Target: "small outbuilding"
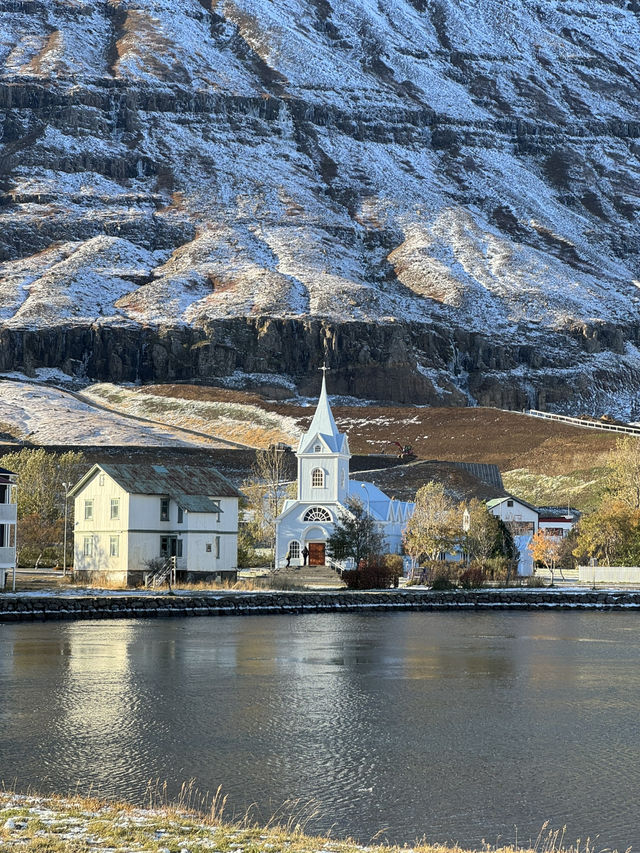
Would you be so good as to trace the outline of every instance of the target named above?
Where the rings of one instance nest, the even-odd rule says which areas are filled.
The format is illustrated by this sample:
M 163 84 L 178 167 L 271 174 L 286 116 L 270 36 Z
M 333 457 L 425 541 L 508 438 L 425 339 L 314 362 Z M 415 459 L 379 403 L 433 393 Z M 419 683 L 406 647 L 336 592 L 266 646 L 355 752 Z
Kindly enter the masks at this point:
M 238 509 L 240 492 L 215 468 L 165 464 L 135 464 L 105 463 L 95 465 L 68 493 L 75 499 L 74 554 L 74 571 L 76 576 L 91 582 L 142 583 L 154 563 L 175 558 L 176 580 L 183 581 L 235 580 L 237 572 Z

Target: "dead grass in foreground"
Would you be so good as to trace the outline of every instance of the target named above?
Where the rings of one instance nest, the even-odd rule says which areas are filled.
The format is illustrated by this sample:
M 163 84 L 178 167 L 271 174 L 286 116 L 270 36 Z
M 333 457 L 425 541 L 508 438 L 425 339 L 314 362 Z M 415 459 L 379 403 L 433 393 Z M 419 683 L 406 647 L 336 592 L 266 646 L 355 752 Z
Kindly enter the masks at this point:
M 289 853 L 448 853 L 465 853 L 464 847 L 430 844 L 425 837 L 410 847 L 382 844 L 374 837 L 369 845 L 364 846 L 352 840 L 307 834 L 306 828 L 317 814 L 309 804 L 287 803 L 265 825 L 258 825 L 248 813 L 239 820 L 227 821 L 224 817 L 226 802 L 219 789 L 213 797 L 200 794 L 192 783 L 184 785 L 176 803 L 168 802 L 166 784 L 149 784 L 147 805 L 143 808 L 93 797 L 64 797 L 0 792 L 0 848 L 4 851 L 26 851 L 30 853 L 137 853 L 141 851 L 152 853 Z M 545 824 L 535 841 L 529 845 L 497 846 L 485 844 L 475 849 L 488 853 L 596 853 L 598 848 L 589 840 L 566 846 L 563 831 L 553 831 Z

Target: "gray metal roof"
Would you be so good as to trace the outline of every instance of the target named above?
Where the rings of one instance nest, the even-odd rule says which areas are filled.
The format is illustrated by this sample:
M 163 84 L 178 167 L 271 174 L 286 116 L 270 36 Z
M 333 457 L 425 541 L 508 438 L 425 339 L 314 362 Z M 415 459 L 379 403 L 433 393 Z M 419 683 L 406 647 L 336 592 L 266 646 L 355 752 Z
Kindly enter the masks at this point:
M 556 518 L 560 519 L 569 517 L 573 519 L 577 520 L 581 517 L 582 513 L 573 507 L 569 507 L 565 506 L 541 506 L 537 508 L 540 515 L 545 518 Z
M 196 495 L 173 495 L 179 506 L 187 512 L 193 512 L 214 513 L 223 512 L 218 502 L 212 497 Z
M 462 468 L 467 471 L 481 481 L 504 491 L 504 488 L 501 473 L 497 465 L 493 464 L 472 462 L 453 462 L 456 467 Z
M 158 464 L 138 463 L 134 464 L 118 463 L 103 463 L 94 466 L 82 480 L 73 487 L 70 494 L 74 494 L 101 469 L 131 494 L 165 495 L 177 498 L 194 497 L 202 498 L 221 497 L 241 497 L 240 492 L 219 471 L 211 467 L 199 467 L 168 463 Z M 208 508 L 200 511 L 212 511 Z

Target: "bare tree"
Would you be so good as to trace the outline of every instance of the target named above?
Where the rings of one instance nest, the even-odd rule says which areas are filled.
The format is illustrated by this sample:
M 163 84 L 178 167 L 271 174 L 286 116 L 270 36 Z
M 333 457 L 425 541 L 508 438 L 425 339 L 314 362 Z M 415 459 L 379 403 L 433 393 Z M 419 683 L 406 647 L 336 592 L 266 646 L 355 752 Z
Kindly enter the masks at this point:
M 291 487 L 288 478 L 287 450 L 277 445 L 272 445 L 267 449 L 258 449 L 253 467 L 253 476 L 243 484 L 242 490 L 247 500 L 247 504 L 252 516 L 249 526 L 254 539 L 268 541 L 275 554 L 276 520 L 282 511 L 285 500 L 291 496 Z

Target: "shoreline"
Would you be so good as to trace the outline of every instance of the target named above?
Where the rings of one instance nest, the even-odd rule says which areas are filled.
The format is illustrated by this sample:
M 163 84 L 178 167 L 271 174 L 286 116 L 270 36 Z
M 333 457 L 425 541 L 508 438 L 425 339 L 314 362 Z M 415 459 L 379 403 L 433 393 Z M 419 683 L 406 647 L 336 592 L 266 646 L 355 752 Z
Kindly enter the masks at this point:
M 421 590 L 333 591 L 217 591 L 210 593 L 118 593 L 82 591 L 76 594 L 0 593 L 0 623 L 27 621 L 50 621 L 94 619 L 267 615 L 290 615 L 316 613 L 366 613 L 428 611 L 451 611 L 472 612 L 494 610 L 525 612 L 544 610 L 603 611 L 640 610 L 640 591 L 611 590 L 543 589 L 511 589 L 494 589 L 442 591 Z
M 537 838 L 524 844 L 497 846 L 486 844 L 472 848 L 431 843 L 425 838 L 410 845 L 389 844 L 372 841 L 363 845 L 350 838 L 343 839 L 305 833 L 309 815 L 302 809 L 284 822 L 276 815 L 265 825 L 256 824 L 246 816 L 243 820 L 227 821 L 223 816 L 225 801 L 218 790 L 211 803 L 187 785 L 177 804 L 153 802 L 164 789 L 152 793 L 150 805 L 145 807 L 93 797 L 69 796 L 45 796 L 0 791 L 0 845 L 3 850 L 26 850 L 30 853 L 136 853 L 222 853 L 375 853 L 483 853 L 584 853 L 580 843 L 565 846 L 562 832 L 551 830 L 544 824 Z M 596 851 L 587 842 L 586 853 Z

